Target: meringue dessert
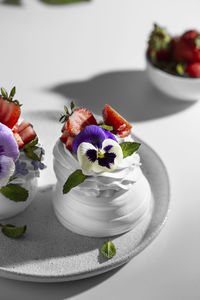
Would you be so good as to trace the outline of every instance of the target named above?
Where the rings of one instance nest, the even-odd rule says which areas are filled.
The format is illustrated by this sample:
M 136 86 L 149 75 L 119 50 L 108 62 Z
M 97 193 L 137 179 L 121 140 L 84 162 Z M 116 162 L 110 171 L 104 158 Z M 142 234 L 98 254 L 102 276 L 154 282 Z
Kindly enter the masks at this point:
M 65 107 L 66 114 L 61 117 L 61 121 L 65 121 L 62 130 L 62 136 L 56 143 L 53 150 L 54 162 L 54 170 L 57 178 L 57 182 L 54 189 L 53 206 L 57 217 L 61 224 L 70 230 L 78 234 L 94 237 L 104 237 L 118 235 L 133 229 L 137 229 L 144 233 L 148 226 L 151 216 L 152 205 L 151 204 L 151 191 L 150 186 L 141 169 L 140 157 L 137 151 L 141 144 L 135 142 L 131 133 L 131 125 L 112 108 L 108 105 L 104 106 L 102 120 L 98 122 L 90 111 L 84 108 L 78 108 L 74 109 L 74 104 L 71 102 L 71 112 Z
M 37 179 L 40 173 L 38 169 L 42 169 L 46 166 L 42 163 L 44 151 L 38 143 L 38 139 L 33 127 L 29 122 L 22 121 L 18 125 L 18 120 L 21 113 L 21 106 L 18 100 L 14 100 L 13 98 L 15 94 L 15 88 L 13 88 L 8 96 L 6 89 L 1 89 L 0 102 L 0 220 L 15 216 L 27 208 L 35 196 L 37 189 Z

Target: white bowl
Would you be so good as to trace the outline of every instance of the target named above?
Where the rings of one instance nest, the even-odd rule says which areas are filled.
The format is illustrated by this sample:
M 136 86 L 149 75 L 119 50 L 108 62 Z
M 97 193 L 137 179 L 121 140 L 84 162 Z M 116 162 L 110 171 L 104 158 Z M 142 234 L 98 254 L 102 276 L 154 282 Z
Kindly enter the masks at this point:
M 189 78 L 181 77 L 174 75 L 170 74 L 155 67 L 146 59 L 146 69 L 148 77 L 152 84 L 158 89 L 169 96 L 176 98 L 180 100 L 192 101 L 200 99 L 200 78 Z

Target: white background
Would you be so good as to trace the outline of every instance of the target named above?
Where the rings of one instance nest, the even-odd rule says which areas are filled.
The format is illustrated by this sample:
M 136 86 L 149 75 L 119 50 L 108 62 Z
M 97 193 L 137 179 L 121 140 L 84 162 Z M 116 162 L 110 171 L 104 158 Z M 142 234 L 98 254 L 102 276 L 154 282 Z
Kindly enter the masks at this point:
M 22 299 L 52 299 L 59 300 L 72 298 L 78 300 L 102 299 L 173 300 L 195 300 L 200 299 L 200 170 L 199 160 L 200 154 L 200 103 L 176 101 L 165 96 L 155 90 L 146 79 L 144 54 L 148 35 L 154 22 L 167 27 L 171 33 L 176 34 L 190 28 L 200 29 L 200 2 L 196 0 L 185 1 L 177 0 L 170 1 L 158 0 L 145 1 L 121 0 L 93 0 L 87 3 L 59 6 L 47 5 L 37 0 L 21 0 L 21 6 L 0 4 L 0 85 L 8 89 L 17 86 L 17 97 L 23 104 L 23 114 L 34 126 L 46 150 L 46 159 L 49 168 L 42 173 L 40 185 L 54 183 L 55 179 L 52 168 L 52 147 L 60 132 L 60 124 L 56 121 L 68 99 L 76 99 L 77 104 L 86 106 L 98 113 L 105 103 L 110 103 L 132 122 L 134 132 L 152 146 L 164 161 L 170 177 L 172 194 L 170 211 L 167 224 L 153 243 L 126 265 L 119 269 L 97 277 L 76 282 L 53 284 L 39 284 L 0 279 L 0 300 Z

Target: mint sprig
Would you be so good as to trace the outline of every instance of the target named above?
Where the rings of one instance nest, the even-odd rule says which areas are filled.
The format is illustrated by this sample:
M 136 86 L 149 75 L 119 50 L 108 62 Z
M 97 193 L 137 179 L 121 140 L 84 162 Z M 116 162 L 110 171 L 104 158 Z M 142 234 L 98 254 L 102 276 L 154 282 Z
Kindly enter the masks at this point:
M 68 193 L 71 189 L 77 186 L 83 182 L 84 182 L 84 181 L 87 177 L 87 176 L 83 174 L 81 169 L 77 169 L 79 170 L 74 171 L 68 178 L 63 187 L 63 194 L 64 194 Z
M 23 147 L 23 150 L 27 157 L 33 160 L 38 161 L 40 162 L 42 157 L 42 150 L 40 156 L 35 153 L 34 151 L 38 149 L 39 147 L 37 146 L 38 142 L 38 138 L 36 137 L 35 139 Z
M 140 143 L 132 142 L 124 142 L 120 144 L 123 154 L 123 158 L 125 158 L 131 155 L 136 151 L 138 150 L 141 144 Z
M 113 131 L 113 127 L 112 126 L 104 125 L 106 124 L 102 124 L 98 126 L 108 131 Z
M 115 256 L 116 254 L 116 249 L 114 243 L 109 240 L 105 242 L 104 243 L 101 249 L 101 252 L 103 256 L 109 259 Z
M 22 202 L 26 201 L 29 195 L 29 192 L 25 189 L 19 185 L 17 184 L 9 183 L 9 184 L 1 188 L 0 191 L 5 197 L 10 199 L 11 200 L 15 202 Z
M 8 237 L 13 238 L 18 238 L 24 234 L 27 228 L 27 226 L 26 225 L 18 227 L 15 226 L 11 224 L 5 224 L 7 225 L 0 224 L 1 229 L 2 233 Z

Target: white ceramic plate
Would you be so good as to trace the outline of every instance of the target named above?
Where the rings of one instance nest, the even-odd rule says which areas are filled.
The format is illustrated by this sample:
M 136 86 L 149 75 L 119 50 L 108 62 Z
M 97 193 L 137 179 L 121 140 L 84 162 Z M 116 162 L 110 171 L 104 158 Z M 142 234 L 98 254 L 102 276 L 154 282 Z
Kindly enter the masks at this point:
M 134 232 L 131 231 L 112 239 L 117 249 L 117 255 L 109 260 L 105 259 L 100 252 L 101 247 L 106 238 L 92 238 L 80 236 L 69 231 L 60 225 L 54 214 L 51 202 L 51 187 L 44 188 L 39 191 L 36 198 L 27 210 L 21 215 L 9 220 L 9 222 L 18 225 L 27 225 L 27 231 L 25 235 L 18 239 L 10 239 L 0 233 L 0 276 L 20 280 L 42 282 L 52 282 L 67 281 L 90 277 L 110 270 L 124 264 L 150 244 L 160 231 L 165 222 L 169 205 L 169 179 L 165 167 L 157 154 L 147 145 L 141 140 L 142 145 L 140 151 L 143 171 L 149 182 L 152 190 L 154 205 L 153 216 L 147 231 L 140 243 L 136 246 L 134 243 Z

